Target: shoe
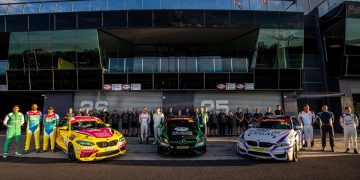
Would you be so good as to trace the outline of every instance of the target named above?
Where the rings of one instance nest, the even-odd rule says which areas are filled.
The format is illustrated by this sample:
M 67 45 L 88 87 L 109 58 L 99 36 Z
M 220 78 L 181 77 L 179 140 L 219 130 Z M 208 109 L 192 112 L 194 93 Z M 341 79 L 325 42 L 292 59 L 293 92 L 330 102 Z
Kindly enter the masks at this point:
M 348 153 L 350 150 L 351 149 L 347 148 L 346 149 L 344 153 Z
M 42 150 L 36 149 L 36 153 L 40 153 L 41 151 Z
M 55 153 L 57 151 L 55 150 L 51 150 L 52 153 Z
M 24 153 L 24 154 L 28 154 L 29 152 L 29 150 L 25 150 Z
M 332 152 L 336 152 L 334 148 L 332 146 L 331 151 Z
M 322 151 L 325 151 L 325 147 L 324 148 L 323 146 Z
M 154 145 L 157 144 L 155 140 L 152 144 Z
M 7 156 L 7 153 L 4 153 L 3 156 L 4 159 L 7 158 L 8 154 Z
M 21 157 L 19 156 L 23 155 L 19 153 L 20 152 L 15 152 L 15 156 Z
M 146 144 L 149 144 L 148 140 L 146 140 Z
M 44 153 L 48 151 L 46 150 L 41 151 Z
M 356 150 L 358 149 L 354 149 L 354 153 L 357 154 L 358 154 L 360 153 Z

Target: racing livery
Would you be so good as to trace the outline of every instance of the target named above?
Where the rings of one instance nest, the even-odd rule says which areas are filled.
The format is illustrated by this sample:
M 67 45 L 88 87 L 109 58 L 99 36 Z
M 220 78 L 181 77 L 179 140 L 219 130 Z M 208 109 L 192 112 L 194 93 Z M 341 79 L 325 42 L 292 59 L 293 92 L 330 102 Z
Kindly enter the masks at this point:
M 260 119 L 255 123 L 249 129 L 239 136 L 237 143 L 237 152 L 242 155 L 248 155 L 252 157 L 263 159 L 271 159 L 288 161 L 292 161 L 296 162 L 298 159 L 298 152 L 303 145 L 302 128 L 295 117 L 283 116 L 273 116 L 269 117 L 264 117 Z
M 164 124 L 162 126 L 162 133 L 157 143 L 158 145 L 158 152 L 162 154 L 188 153 L 193 153 L 200 154 L 206 152 L 206 148 L 207 142 L 204 134 L 193 120 L 192 118 L 187 118 L 178 117 L 174 118 L 170 118 L 166 119 Z
M 71 163 L 76 160 L 83 161 L 89 161 L 100 160 L 114 157 L 125 153 L 127 144 L 125 139 L 123 135 L 119 132 L 115 130 L 108 127 L 104 122 L 99 119 L 95 117 L 85 117 L 77 116 L 73 117 L 64 118 L 57 129 L 56 142 L 58 147 L 68 154 L 68 158 Z

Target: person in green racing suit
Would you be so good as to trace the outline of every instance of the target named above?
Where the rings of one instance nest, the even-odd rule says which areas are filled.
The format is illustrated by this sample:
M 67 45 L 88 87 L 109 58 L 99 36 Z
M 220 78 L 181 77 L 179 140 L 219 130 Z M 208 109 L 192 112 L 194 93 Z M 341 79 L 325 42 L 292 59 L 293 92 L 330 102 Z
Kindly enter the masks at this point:
M 7 128 L 6 138 L 4 146 L 4 151 L 3 158 L 7 158 L 9 147 L 9 145 L 13 138 L 15 138 L 15 143 L 16 141 L 17 146 L 15 154 L 17 156 L 21 156 L 20 151 L 20 145 L 21 131 L 21 127 L 24 123 L 24 115 L 20 112 L 19 111 L 20 109 L 18 105 L 14 105 L 13 108 L 13 112 L 10 113 L 6 115 L 6 116 L 3 123 Z

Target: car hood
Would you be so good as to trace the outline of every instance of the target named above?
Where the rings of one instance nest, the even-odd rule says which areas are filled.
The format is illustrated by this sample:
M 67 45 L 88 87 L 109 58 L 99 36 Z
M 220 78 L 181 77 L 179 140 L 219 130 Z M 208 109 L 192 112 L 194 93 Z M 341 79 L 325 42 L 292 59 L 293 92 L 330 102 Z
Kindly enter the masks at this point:
M 166 133 L 170 141 L 185 139 L 196 139 L 198 132 L 195 130 L 189 130 L 189 128 L 185 127 L 177 127 L 177 128 L 170 130 L 168 129 Z
M 246 131 L 244 135 L 244 140 L 247 141 L 253 141 L 264 142 L 275 143 L 284 139 L 294 130 L 287 130 L 271 129 L 255 128 L 251 128 Z
M 97 129 L 93 129 L 79 130 L 74 131 L 74 132 L 97 138 L 108 138 L 113 136 L 113 134 L 111 128 L 101 128 Z

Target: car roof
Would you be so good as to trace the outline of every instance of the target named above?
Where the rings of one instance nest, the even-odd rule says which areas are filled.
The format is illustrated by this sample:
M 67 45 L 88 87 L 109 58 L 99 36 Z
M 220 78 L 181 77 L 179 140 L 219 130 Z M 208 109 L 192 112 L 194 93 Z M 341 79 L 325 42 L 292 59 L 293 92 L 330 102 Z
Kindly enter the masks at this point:
M 164 120 L 166 121 L 193 121 L 193 119 L 188 117 L 172 117 L 174 118 L 168 118 Z
M 69 119 L 71 123 L 86 121 L 99 121 L 100 119 L 96 117 L 88 116 L 76 116 L 72 117 L 66 118 Z

